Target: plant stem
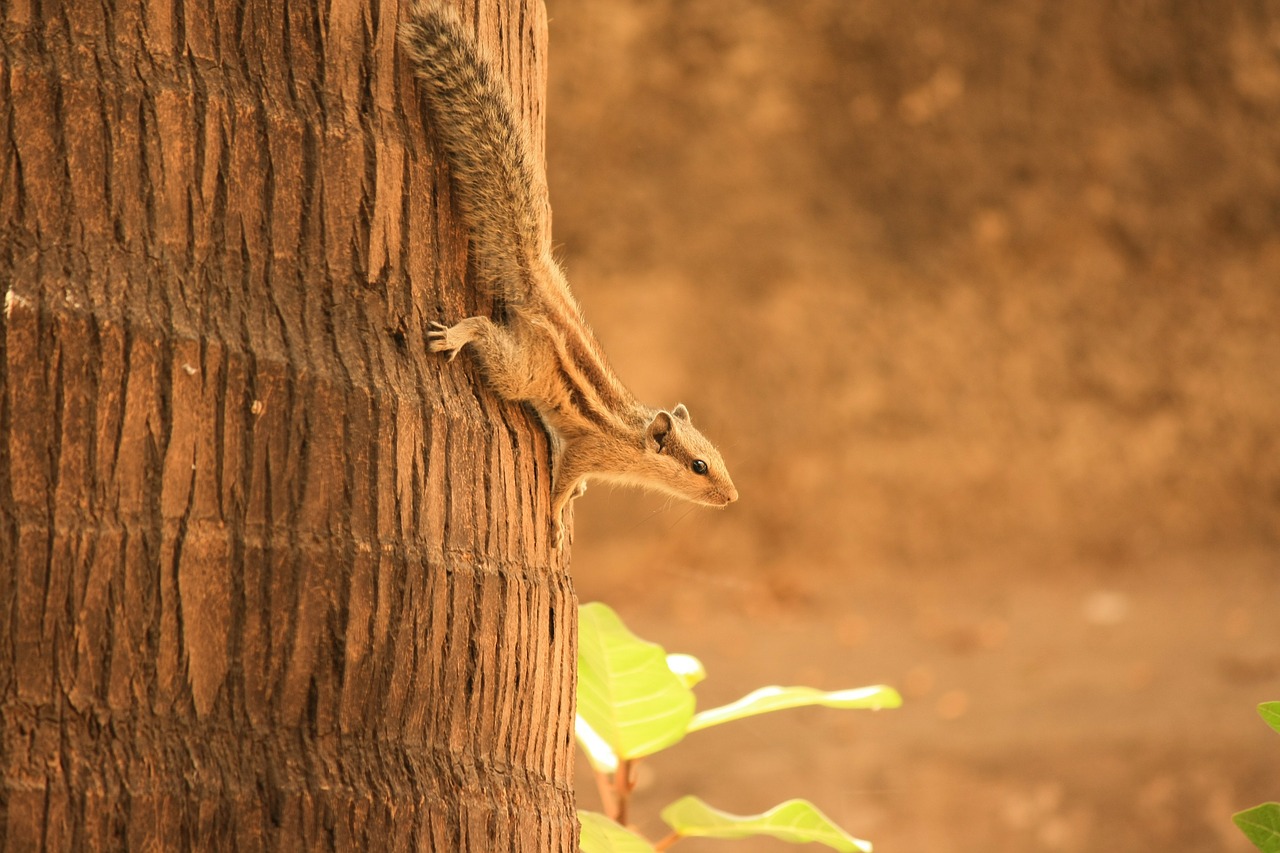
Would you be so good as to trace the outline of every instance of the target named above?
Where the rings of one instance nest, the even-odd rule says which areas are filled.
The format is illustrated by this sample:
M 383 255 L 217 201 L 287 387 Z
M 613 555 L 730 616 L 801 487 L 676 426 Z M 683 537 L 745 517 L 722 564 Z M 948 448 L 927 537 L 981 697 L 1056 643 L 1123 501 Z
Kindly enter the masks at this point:
M 604 771 L 596 770 L 595 776 L 602 809 L 605 815 L 616 822 L 618 820 L 616 812 L 616 802 L 613 791 L 611 775 Z
M 654 851 L 664 851 L 668 849 L 683 837 L 678 832 L 674 832 L 653 845 Z
M 628 807 L 630 794 L 634 787 L 632 777 L 633 759 L 619 759 L 617 768 L 614 773 L 614 793 L 616 809 L 614 820 L 622 826 L 627 826 Z

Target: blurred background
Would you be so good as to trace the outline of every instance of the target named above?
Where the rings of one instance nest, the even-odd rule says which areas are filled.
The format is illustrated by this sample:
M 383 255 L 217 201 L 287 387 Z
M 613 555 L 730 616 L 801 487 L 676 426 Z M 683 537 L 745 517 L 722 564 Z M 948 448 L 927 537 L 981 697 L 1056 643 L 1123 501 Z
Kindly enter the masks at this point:
M 643 767 L 635 812 L 652 839 L 663 835 L 656 811 L 685 792 L 741 814 L 803 796 L 881 851 L 1251 851 L 1230 813 L 1280 796 L 1280 741 L 1255 714 L 1257 702 L 1280 699 L 1280 6 L 1277 2 L 806 0 L 785 3 L 653 0 L 552 1 L 548 156 L 558 253 L 620 376 L 650 405 L 685 403 L 730 463 L 742 500 L 720 512 L 596 486 L 577 504 L 573 567 L 579 598 L 608 602 L 639 635 L 702 658 L 711 676 L 698 688 L 700 707 L 727 702 L 763 684 L 806 684 L 830 690 L 886 682 L 903 691 L 905 708 L 875 714 L 803 709 L 696 734 Z M 580 767 L 580 805 L 596 808 L 594 787 Z M 733 844 L 683 841 L 677 851 L 730 850 Z M 761 840 L 737 849 L 796 850 Z

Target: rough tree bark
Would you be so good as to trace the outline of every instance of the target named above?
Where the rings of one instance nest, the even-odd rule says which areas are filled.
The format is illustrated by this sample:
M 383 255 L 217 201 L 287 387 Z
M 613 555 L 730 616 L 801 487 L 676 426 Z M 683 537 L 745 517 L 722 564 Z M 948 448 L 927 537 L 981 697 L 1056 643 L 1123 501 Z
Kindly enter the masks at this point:
M 495 401 L 463 360 L 447 366 L 424 350 L 426 323 L 487 310 L 467 278 L 465 234 L 451 216 L 447 176 L 431 145 L 424 111 L 394 37 L 402 0 L 66 0 L 0 2 L 0 609 L 0 849 L 573 850 L 577 844 L 571 785 L 575 603 L 569 579 L 549 547 L 547 439 L 526 411 Z M 535 0 L 469 4 L 465 14 L 506 72 L 541 145 L 546 14 Z

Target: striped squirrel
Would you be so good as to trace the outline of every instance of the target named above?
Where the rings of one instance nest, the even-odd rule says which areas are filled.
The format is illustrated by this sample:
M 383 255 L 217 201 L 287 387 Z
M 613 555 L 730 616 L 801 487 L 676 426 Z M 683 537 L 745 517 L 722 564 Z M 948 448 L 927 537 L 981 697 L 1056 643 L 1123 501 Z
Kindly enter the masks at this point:
M 469 344 L 492 388 L 501 398 L 532 404 L 550 435 L 552 451 L 552 520 L 557 548 L 564 542 L 564 514 L 569 502 L 584 492 L 588 478 L 651 489 L 703 505 L 722 507 L 736 500 L 737 493 L 718 450 L 692 425 L 688 411 L 682 403 L 666 411 L 641 404 L 614 374 L 551 252 L 546 182 L 521 125 L 516 121 L 507 88 L 480 55 L 475 41 L 463 28 L 453 12 L 436 1 L 415 3 L 400 31 L 401 43 L 413 64 L 447 158 L 480 280 L 499 300 L 504 312 L 500 323 L 478 315 L 449 326 L 432 322 L 428 337 L 429 348 L 453 358 Z

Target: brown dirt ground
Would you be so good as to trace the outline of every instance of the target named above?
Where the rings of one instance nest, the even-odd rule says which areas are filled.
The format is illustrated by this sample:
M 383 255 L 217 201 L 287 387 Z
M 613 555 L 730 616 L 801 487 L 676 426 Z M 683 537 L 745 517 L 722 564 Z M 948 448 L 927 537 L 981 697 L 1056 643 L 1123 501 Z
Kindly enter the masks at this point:
M 743 500 L 720 514 L 597 487 L 578 503 L 573 570 L 581 600 L 606 600 L 642 635 L 702 658 L 712 675 L 698 690 L 705 706 L 730 700 L 764 683 L 805 683 L 830 689 L 882 682 L 901 688 L 907 706 L 882 714 L 805 710 L 699 734 L 645 766 L 637 807 L 643 815 L 690 791 L 729 811 L 757 811 L 791 796 L 806 797 L 882 851 L 1250 851 L 1229 814 L 1280 794 L 1280 740 L 1255 716 L 1255 703 L 1280 698 L 1280 3 L 816 0 L 788 3 L 552 0 L 549 165 L 557 238 L 575 288 L 622 376 L 650 403 L 685 402 L 730 460 Z M 688 841 L 675 850 L 728 850 L 730 845 Z M 794 849 L 759 841 L 740 849 Z

